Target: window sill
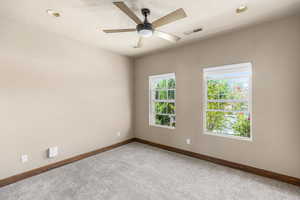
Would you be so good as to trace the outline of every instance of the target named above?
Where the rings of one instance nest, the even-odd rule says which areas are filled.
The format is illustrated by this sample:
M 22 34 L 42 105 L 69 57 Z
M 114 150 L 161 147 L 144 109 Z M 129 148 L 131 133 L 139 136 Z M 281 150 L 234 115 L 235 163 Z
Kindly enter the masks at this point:
M 218 134 L 205 131 L 204 130 L 204 134 L 207 135 L 215 136 L 219 137 L 223 137 L 232 139 L 245 141 L 252 142 L 253 140 L 252 135 L 250 138 L 238 136 L 228 135 L 222 134 Z
M 175 130 L 175 127 L 167 126 L 160 125 L 150 124 L 149 127 L 153 127 L 164 128 L 168 129 Z

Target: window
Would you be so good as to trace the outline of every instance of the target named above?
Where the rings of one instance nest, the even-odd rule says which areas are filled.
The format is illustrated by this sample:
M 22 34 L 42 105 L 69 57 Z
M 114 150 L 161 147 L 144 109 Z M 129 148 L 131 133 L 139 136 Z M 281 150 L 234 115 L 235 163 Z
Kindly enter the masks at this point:
M 204 89 L 205 93 L 204 108 L 204 133 L 222 136 L 225 136 L 242 139 L 251 139 L 251 123 L 252 119 L 251 112 L 251 85 L 252 67 L 251 63 L 240 64 L 213 68 L 207 68 L 203 70 L 204 78 Z
M 170 128 L 175 128 L 176 122 L 176 109 L 175 104 L 176 88 L 176 84 L 175 73 L 166 74 L 153 76 L 149 77 L 150 105 L 149 108 L 149 121 L 150 125 L 154 126 Z

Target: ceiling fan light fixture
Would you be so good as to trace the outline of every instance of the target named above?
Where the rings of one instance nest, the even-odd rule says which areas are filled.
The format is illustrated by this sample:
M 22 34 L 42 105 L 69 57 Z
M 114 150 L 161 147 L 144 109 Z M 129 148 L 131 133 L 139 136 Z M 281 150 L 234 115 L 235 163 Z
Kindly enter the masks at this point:
M 137 33 L 141 36 L 147 38 L 152 36 L 153 35 L 153 31 L 151 30 L 144 29 L 142 30 L 141 30 Z
M 153 34 L 153 29 L 151 24 L 149 23 L 143 23 L 145 24 L 141 24 L 137 25 L 137 31 L 140 36 L 145 37 L 151 37 Z

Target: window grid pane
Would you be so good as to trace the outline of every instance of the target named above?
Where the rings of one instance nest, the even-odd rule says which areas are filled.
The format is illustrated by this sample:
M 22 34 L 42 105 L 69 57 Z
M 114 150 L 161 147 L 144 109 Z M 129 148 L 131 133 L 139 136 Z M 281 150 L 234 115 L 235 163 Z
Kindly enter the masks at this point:
M 221 71 L 215 68 L 211 72 L 208 68 L 204 70 L 205 94 L 204 108 L 205 112 L 204 116 L 205 122 L 205 131 L 219 135 L 226 135 L 250 138 L 251 114 L 250 116 L 251 108 L 251 95 L 250 91 L 251 75 L 251 66 L 247 68 L 244 65 L 240 72 L 238 68 L 232 70 L 234 67 L 230 66 L 231 72 L 227 74 L 226 71 L 226 67 L 220 67 Z
M 176 109 L 175 104 L 176 89 L 175 87 L 176 83 L 175 78 L 175 74 L 170 74 L 170 76 L 163 75 L 159 76 L 151 77 L 149 78 L 150 90 L 150 125 L 155 125 L 163 127 L 170 127 L 175 128 L 176 123 L 175 116 L 176 118 L 175 109 Z

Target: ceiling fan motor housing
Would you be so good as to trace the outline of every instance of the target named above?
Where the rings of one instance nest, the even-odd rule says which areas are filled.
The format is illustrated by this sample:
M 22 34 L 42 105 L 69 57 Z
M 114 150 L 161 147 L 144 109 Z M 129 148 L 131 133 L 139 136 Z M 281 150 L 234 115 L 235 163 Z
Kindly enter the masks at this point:
M 142 30 L 149 30 L 153 31 L 153 28 L 151 23 L 145 23 L 141 24 L 138 24 L 137 27 L 137 31 L 140 32 Z

